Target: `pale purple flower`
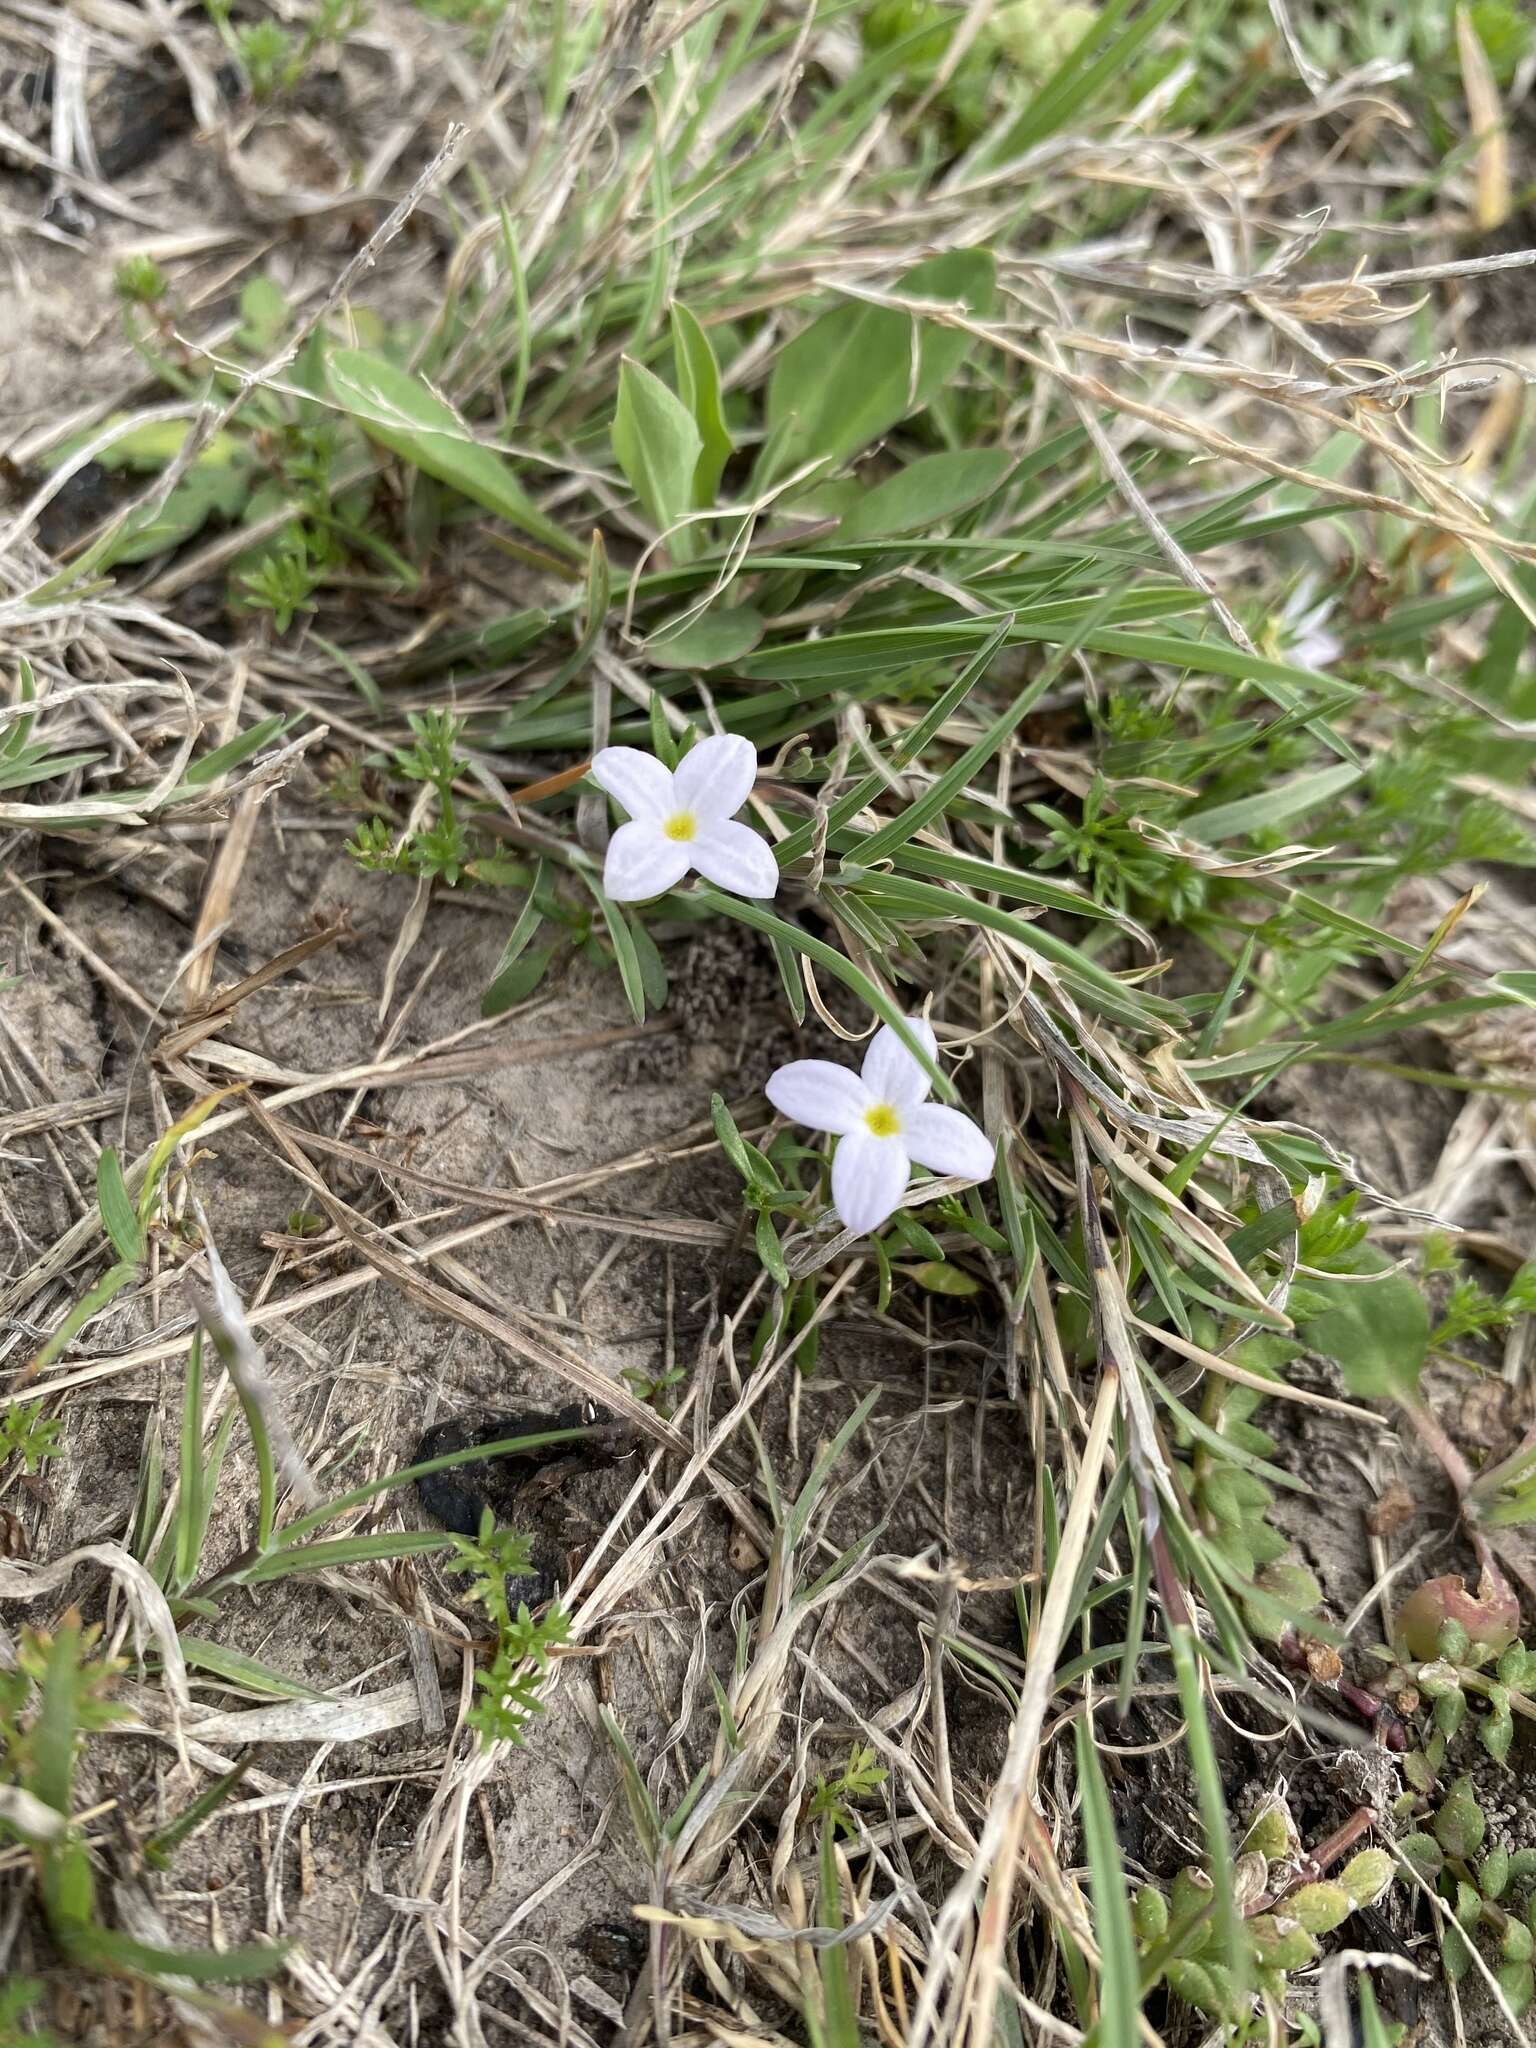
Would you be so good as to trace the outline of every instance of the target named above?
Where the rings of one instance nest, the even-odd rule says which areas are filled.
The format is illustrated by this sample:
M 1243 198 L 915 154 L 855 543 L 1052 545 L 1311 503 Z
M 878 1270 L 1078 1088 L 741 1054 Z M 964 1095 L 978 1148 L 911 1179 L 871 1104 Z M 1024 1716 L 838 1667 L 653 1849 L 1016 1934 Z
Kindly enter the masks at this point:
M 877 1231 L 900 1204 L 914 1162 L 941 1176 L 978 1181 L 992 1176 L 995 1150 L 978 1125 L 960 1111 L 926 1101 L 931 1082 L 927 1072 L 888 1024 L 879 1029 L 868 1047 L 861 1074 L 826 1060 L 800 1060 L 778 1068 L 765 1085 L 768 1100 L 783 1117 L 839 1137 L 832 1165 L 832 1200 L 845 1227 L 861 1234 Z M 937 1048 L 935 1034 L 926 1020 L 910 1019 L 909 1028 L 932 1056 Z
M 740 735 L 715 735 L 698 742 L 672 772 L 654 756 L 629 746 L 599 750 L 590 766 L 593 779 L 629 813 L 629 821 L 614 831 L 607 852 L 602 888 L 616 902 L 643 901 L 668 891 L 693 869 L 724 890 L 750 898 L 769 898 L 776 894 L 780 874 L 769 843 L 745 825 L 731 820 L 749 798 L 757 773 L 757 750 Z

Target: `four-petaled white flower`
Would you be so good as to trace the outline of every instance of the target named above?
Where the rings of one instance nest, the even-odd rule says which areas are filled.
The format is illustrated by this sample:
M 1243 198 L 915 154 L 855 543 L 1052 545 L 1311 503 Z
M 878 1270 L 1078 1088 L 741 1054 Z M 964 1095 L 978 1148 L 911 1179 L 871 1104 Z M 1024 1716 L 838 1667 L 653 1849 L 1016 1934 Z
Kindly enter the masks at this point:
M 610 899 L 621 902 L 646 900 L 670 890 L 692 869 L 725 890 L 751 898 L 771 898 L 777 891 L 780 873 L 769 844 L 745 825 L 731 821 L 750 796 L 757 772 L 757 751 L 740 735 L 715 735 L 699 741 L 672 772 L 653 756 L 630 746 L 601 749 L 592 760 L 592 778 L 628 812 L 630 820 L 614 831 L 607 853 L 602 886 Z
M 898 1206 L 914 1162 L 938 1174 L 979 1182 L 994 1171 L 994 1149 L 981 1129 L 961 1111 L 925 1101 L 931 1083 L 926 1071 L 887 1024 L 874 1035 L 859 1073 L 826 1060 L 800 1060 L 778 1068 L 765 1085 L 768 1100 L 781 1115 L 839 1138 L 832 1166 L 832 1198 L 844 1226 L 861 1234 L 876 1231 Z M 911 1019 L 908 1027 L 932 1055 L 936 1049 L 935 1033 L 925 1020 Z

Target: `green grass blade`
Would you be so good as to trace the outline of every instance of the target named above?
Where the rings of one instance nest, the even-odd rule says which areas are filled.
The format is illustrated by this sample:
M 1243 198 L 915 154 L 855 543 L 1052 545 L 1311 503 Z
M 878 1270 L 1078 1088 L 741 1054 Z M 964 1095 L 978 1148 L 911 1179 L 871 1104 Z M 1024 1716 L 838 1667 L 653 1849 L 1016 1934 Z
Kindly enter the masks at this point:
M 1094 1930 L 1100 1952 L 1099 2013 L 1096 2035 L 1098 2048 L 1137 2048 L 1139 2036 L 1140 1982 L 1135 1937 L 1132 1925 L 1124 1872 L 1110 1802 L 1093 1737 L 1090 1713 L 1076 1721 L 1076 1743 L 1084 1834 L 1094 1912 Z

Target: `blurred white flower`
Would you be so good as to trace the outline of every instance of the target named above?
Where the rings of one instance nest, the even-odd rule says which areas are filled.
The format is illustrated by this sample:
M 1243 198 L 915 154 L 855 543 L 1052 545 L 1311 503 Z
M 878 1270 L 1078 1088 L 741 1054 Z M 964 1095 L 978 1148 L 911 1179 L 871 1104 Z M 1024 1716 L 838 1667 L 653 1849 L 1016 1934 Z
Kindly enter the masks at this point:
M 1343 651 L 1343 642 L 1327 623 L 1336 606 L 1336 597 L 1329 595 L 1317 600 L 1312 579 L 1307 578 L 1291 595 L 1280 616 L 1280 641 L 1285 656 L 1299 666 L 1322 671 L 1328 671 Z
M 780 882 L 778 867 L 768 843 L 745 825 L 730 821 L 750 796 L 757 772 L 757 752 L 747 738 L 721 734 L 700 740 L 672 772 L 653 756 L 630 746 L 599 750 L 591 765 L 592 778 L 628 812 L 630 820 L 613 833 L 606 857 L 603 886 L 610 900 L 624 902 L 650 899 L 672 888 L 692 869 L 725 890 L 751 898 L 772 898 Z
M 845 1227 L 862 1234 L 878 1230 L 898 1206 L 914 1162 L 937 1174 L 978 1181 L 992 1176 L 995 1150 L 977 1124 L 958 1110 L 927 1102 L 930 1077 L 890 1026 L 882 1026 L 872 1039 L 859 1074 L 826 1060 L 800 1060 L 778 1068 L 766 1084 L 767 1099 L 781 1115 L 839 1138 L 832 1166 L 832 1201 Z M 936 1049 L 935 1033 L 926 1021 L 911 1019 L 908 1027 L 932 1055 Z

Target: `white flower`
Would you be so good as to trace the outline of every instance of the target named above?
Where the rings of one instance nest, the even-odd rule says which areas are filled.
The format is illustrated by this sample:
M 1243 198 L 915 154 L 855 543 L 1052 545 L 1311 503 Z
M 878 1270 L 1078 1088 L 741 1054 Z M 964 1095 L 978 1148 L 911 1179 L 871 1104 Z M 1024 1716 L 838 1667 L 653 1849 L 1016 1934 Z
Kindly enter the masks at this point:
M 1316 601 L 1313 579 L 1309 577 L 1292 594 L 1280 617 L 1280 638 L 1283 652 L 1299 666 L 1320 670 L 1328 670 L 1343 651 L 1343 643 L 1339 636 L 1328 628 L 1327 622 L 1336 604 L 1332 595 Z
M 750 796 L 757 772 L 757 753 L 749 740 L 739 735 L 716 735 L 699 741 L 672 772 L 653 756 L 628 746 L 599 750 L 590 766 L 593 779 L 629 813 L 630 820 L 614 832 L 606 856 L 603 887 L 610 900 L 622 902 L 646 900 L 673 888 L 691 868 L 725 890 L 754 899 L 774 896 L 779 882 L 779 869 L 767 842 L 743 824 L 730 821 Z
M 931 1084 L 927 1073 L 888 1024 L 874 1034 L 859 1074 L 826 1060 L 800 1060 L 778 1068 L 766 1084 L 767 1099 L 782 1116 L 839 1137 L 832 1168 L 832 1202 L 846 1227 L 861 1234 L 876 1231 L 898 1206 L 914 1162 L 938 1174 L 976 1181 L 991 1177 L 995 1151 L 978 1125 L 958 1110 L 925 1101 Z M 912 1018 L 908 1027 L 932 1055 L 936 1049 L 935 1033 L 927 1022 Z

